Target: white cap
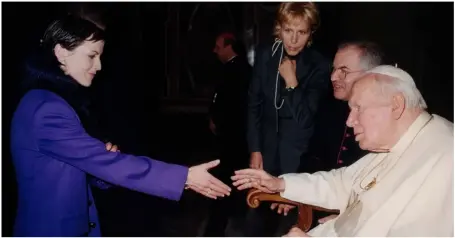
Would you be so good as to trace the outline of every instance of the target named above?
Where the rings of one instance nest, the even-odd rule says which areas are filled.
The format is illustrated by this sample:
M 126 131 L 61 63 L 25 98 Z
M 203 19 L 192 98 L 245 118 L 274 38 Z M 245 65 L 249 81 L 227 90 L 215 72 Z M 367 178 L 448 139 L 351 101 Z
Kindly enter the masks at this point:
M 387 76 L 394 78 L 400 82 L 405 83 L 398 87 L 405 96 L 406 104 L 412 107 L 416 106 L 422 109 L 427 109 L 427 105 L 423 97 L 417 87 L 412 77 L 405 71 L 397 67 L 389 65 L 381 65 L 367 71 L 367 73 L 379 74 Z
M 367 71 L 367 73 L 372 73 L 384 75 L 399 79 L 400 80 L 409 83 L 415 87 L 415 82 L 411 76 L 405 71 L 397 67 L 390 65 L 381 65 Z

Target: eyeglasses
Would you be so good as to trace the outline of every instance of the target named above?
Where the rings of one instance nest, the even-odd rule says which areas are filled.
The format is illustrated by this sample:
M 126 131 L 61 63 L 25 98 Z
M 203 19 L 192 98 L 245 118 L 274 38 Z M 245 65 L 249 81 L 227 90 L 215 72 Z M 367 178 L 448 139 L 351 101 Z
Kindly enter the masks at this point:
M 347 75 L 353 73 L 364 72 L 364 70 L 350 71 L 347 70 L 347 67 L 343 66 L 343 67 L 336 68 L 332 66 L 332 74 L 336 73 L 338 70 L 341 71 L 340 79 L 343 80 L 345 79 Z

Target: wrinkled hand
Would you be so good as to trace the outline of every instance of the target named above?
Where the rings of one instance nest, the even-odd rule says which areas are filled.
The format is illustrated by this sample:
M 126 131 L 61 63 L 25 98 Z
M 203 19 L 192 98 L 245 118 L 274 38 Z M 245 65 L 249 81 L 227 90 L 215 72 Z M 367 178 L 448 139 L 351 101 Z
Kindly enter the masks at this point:
M 231 188 L 210 174 L 208 170 L 217 166 L 220 162 L 220 160 L 215 160 L 210 162 L 191 167 L 190 166 L 189 170 L 186 184 L 188 189 L 189 188 L 198 193 L 210 198 L 215 199 L 218 197 L 224 197 L 225 195 L 229 196 L 230 194 Z
M 283 77 L 284 81 L 285 79 L 286 87 L 296 87 L 298 83 L 296 73 L 296 62 L 295 60 L 291 60 L 287 58 L 283 58 L 281 65 L 280 64 L 279 69 L 280 75 Z
M 310 236 L 297 227 L 292 227 L 294 228 L 291 228 L 289 232 L 285 235 L 282 237 L 310 237 Z
M 335 219 L 338 215 L 336 214 L 332 214 L 334 215 L 330 215 L 320 219 L 318 221 L 319 224 L 322 224 L 330 220 Z
M 256 188 L 264 192 L 269 193 L 273 193 L 280 192 L 284 191 L 285 185 L 284 180 L 280 178 L 275 177 L 269 174 L 263 170 L 257 169 L 244 169 L 242 170 L 235 171 L 235 175 L 230 178 L 234 181 L 232 185 L 236 186 L 238 190 L 242 190 L 252 188 Z
M 292 205 L 284 204 L 273 203 L 270 208 L 272 209 L 270 210 L 274 210 L 277 206 L 278 207 L 277 212 L 279 214 L 284 213 L 284 216 L 287 216 L 288 212 L 292 209 L 296 207 L 297 206 Z
M 262 153 L 260 152 L 252 152 L 250 156 L 250 168 L 257 169 L 263 169 L 263 162 Z
M 120 151 L 117 146 L 118 145 L 114 145 L 110 142 L 109 142 L 105 144 L 106 148 L 106 150 L 110 151 L 111 152 L 118 152 L 116 151 L 120 152 Z

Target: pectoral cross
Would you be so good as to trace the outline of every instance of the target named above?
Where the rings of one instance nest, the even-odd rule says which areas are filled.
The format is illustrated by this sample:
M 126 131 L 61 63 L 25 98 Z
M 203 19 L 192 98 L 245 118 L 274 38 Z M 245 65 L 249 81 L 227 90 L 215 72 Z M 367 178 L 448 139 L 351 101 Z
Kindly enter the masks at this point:
M 367 191 L 374 187 L 375 186 L 377 182 L 376 181 L 376 177 L 374 177 L 373 180 L 364 187 L 360 187 L 364 190 Z

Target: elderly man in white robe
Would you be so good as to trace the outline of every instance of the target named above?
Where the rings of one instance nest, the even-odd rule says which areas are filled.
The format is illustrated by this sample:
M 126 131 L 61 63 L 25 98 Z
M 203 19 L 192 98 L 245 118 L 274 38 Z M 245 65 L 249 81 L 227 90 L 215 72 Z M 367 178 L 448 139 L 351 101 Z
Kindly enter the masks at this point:
M 286 199 L 327 208 L 340 210 L 340 215 L 336 218 L 318 226 L 306 233 L 297 228 L 292 228 L 286 236 L 450 236 L 454 236 L 453 205 L 453 191 L 454 187 L 453 168 L 453 124 L 442 117 L 426 112 L 426 103 L 410 75 L 401 69 L 391 66 L 383 65 L 370 70 L 355 83 L 349 103 L 351 111 L 347 121 L 348 126 L 353 127 L 356 139 L 361 148 L 371 152 L 350 166 L 326 172 L 285 174 L 278 177 L 271 176 L 262 170 L 248 169 L 236 171 L 232 178 L 239 189 L 257 188 L 265 192 L 274 193 L 278 192 Z

